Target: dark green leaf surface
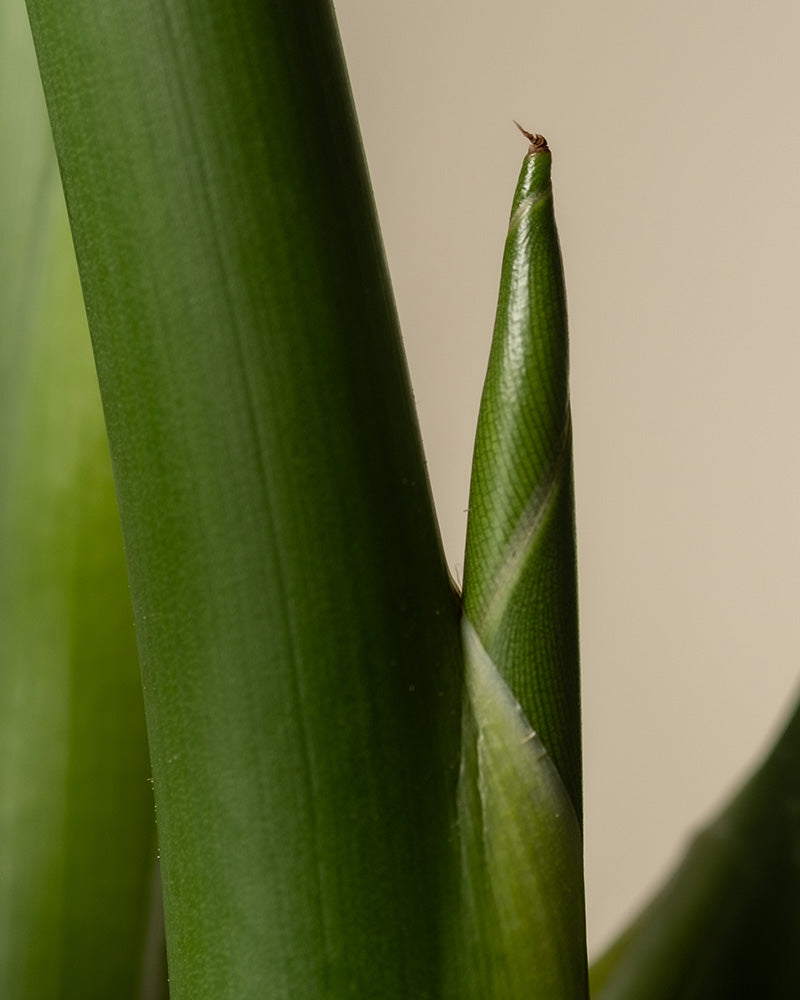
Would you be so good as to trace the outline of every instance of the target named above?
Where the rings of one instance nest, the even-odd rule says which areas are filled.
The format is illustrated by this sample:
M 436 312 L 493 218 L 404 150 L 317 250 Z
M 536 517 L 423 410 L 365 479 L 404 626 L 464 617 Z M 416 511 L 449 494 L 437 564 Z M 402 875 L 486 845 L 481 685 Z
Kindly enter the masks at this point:
M 571 428 L 569 407 L 566 311 L 562 266 L 553 210 L 550 152 L 541 137 L 534 137 L 521 171 L 513 202 L 505 251 L 495 329 L 479 417 L 471 483 L 463 595 L 465 613 L 556 764 L 580 819 L 582 811 L 579 683 Z
M 24 7 L 10 0 L 0 3 L 0 526 L 0 996 L 5 1000 L 137 1000 L 157 997 L 159 945 L 157 927 L 148 929 L 151 911 L 157 915 L 161 904 L 154 888 L 155 831 L 142 702 L 131 611 L 107 444 L 67 219 Z M 146 967 L 150 932 L 154 965 Z
M 442 996 L 443 901 L 456 887 L 451 844 L 460 721 L 460 646 L 455 605 L 440 550 L 394 311 L 331 9 L 325 1 L 179 0 L 29 0 L 29 8 L 68 200 L 111 442 L 136 618 L 155 782 L 173 1000 L 371 998 L 417 1000 Z
M 800 981 L 800 821 L 800 711 L 796 712 L 767 760 L 721 814 L 695 838 L 681 865 L 634 923 L 592 969 L 592 997 L 596 1000 L 728 1000 L 744 996 L 765 1000 L 794 1000 Z

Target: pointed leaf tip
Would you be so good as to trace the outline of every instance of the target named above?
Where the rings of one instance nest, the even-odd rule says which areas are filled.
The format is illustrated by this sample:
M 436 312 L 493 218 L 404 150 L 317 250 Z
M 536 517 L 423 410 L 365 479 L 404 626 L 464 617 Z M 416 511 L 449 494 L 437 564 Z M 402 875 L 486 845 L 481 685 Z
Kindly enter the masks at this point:
M 540 152 L 549 152 L 549 146 L 545 137 L 540 134 L 527 131 L 521 124 L 514 119 L 514 123 L 520 131 L 529 141 L 530 145 L 528 151 L 530 154 Z

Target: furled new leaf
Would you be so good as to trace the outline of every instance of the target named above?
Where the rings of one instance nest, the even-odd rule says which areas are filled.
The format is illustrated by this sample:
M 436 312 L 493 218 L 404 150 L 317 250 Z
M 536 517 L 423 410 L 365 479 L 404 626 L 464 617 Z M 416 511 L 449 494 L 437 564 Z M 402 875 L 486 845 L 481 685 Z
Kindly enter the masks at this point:
M 525 158 L 512 205 L 492 347 L 480 409 L 471 482 L 463 594 L 465 613 L 552 757 L 567 788 L 578 816 L 582 816 L 580 718 L 571 420 L 569 406 L 566 308 L 562 263 L 554 217 L 550 152 L 541 136 L 528 136 L 532 144 Z
M 587 996 L 587 983 L 581 833 L 580 745 L 575 558 L 570 415 L 567 378 L 566 310 L 561 259 L 553 212 L 550 151 L 542 137 L 527 134 L 530 141 L 512 205 L 489 368 L 482 397 L 472 474 L 464 583 L 466 686 L 459 810 L 464 857 L 465 919 L 475 969 L 464 995 L 511 1000 L 557 997 L 568 1000 Z

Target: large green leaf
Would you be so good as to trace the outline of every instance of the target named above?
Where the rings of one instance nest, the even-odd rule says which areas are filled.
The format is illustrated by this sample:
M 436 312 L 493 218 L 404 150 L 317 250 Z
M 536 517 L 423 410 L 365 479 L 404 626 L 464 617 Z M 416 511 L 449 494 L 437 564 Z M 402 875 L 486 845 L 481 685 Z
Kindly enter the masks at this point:
M 331 7 L 323 0 L 168 0 L 31 0 L 28 4 L 70 212 L 107 420 L 134 601 L 156 793 L 173 1000 L 353 997 L 440 997 L 447 902 L 456 891 L 452 841 L 460 723 L 460 645 L 456 607 L 442 558 L 395 317 Z
M 142 701 L 129 595 L 104 426 L 64 204 L 24 7 L 11 0 L 0 2 L 0 488 L 0 995 L 5 1000 L 98 1000 L 155 997 L 165 978 L 158 968 L 160 899 L 155 874 L 155 831 Z

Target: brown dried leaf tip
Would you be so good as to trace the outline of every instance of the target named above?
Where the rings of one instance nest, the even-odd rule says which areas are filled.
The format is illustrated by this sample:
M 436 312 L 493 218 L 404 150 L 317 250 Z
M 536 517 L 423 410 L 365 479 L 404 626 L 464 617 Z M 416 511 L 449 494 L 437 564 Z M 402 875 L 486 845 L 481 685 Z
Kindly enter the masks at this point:
M 545 151 L 549 151 L 549 147 L 547 141 L 542 135 L 532 133 L 523 128 L 518 122 L 514 121 L 514 123 L 523 135 L 528 139 L 530 144 L 528 153 L 532 153 Z

